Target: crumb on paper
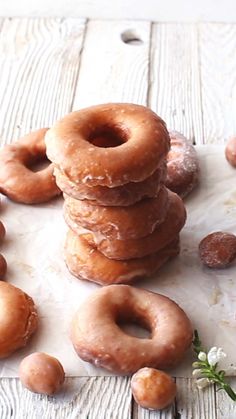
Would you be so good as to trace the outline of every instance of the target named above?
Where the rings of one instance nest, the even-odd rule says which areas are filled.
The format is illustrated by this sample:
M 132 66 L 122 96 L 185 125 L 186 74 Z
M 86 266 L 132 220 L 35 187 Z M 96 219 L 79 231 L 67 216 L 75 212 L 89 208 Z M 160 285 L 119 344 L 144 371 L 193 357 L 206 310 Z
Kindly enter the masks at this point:
M 222 295 L 222 293 L 220 289 L 218 288 L 214 288 L 210 296 L 208 301 L 210 306 L 218 304 L 219 301 Z

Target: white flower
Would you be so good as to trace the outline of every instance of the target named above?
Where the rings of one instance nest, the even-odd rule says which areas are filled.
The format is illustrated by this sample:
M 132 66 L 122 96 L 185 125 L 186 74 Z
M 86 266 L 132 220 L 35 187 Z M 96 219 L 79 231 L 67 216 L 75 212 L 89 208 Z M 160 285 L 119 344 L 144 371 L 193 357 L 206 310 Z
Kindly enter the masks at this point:
M 196 380 L 197 387 L 201 390 L 206 387 L 210 384 L 210 380 L 207 378 L 198 378 L 200 379 Z
M 202 361 L 206 361 L 207 357 L 206 353 L 201 351 L 200 353 L 199 351 L 198 358 L 201 362 Z
M 192 373 L 193 377 L 197 378 L 201 376 L 202 374 L 202 370 L 198 368 L 196 369 L 194 369 Z
M 222 348 L 212 347 L 209 351 L 207 355 L 207 357 L 208 361 L 211 366 L 215 366 L 218 362 L 227 356 L 225 352 L 224 352 Z

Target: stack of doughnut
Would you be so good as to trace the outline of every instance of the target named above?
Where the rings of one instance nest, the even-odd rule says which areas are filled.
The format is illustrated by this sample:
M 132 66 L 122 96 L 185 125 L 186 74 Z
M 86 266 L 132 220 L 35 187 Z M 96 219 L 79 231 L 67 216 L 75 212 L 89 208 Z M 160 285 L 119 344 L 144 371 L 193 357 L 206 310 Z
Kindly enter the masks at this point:
M 64 218 L 69 227 L 65 247 L 65 257 L 68 268 L 72 274 L 79 278 L 105 285 L 116 283 L 127 283 L 139 277 L 145 277 L 155 272 L 169 259 L 179 253 L 179 233 L 185 223 L 186 215 L 185 208 L 180 197 L 165 187 L 167 168 L 166 158 L 170 148 L 170 138 L 164 122 L 152 110 L 139 105 L 118 103 L 95 106 L 70 113 L 48 130 L 45 137 L 47 155 L 54 165 L 54 173 L 57 184 L 64 194 Z

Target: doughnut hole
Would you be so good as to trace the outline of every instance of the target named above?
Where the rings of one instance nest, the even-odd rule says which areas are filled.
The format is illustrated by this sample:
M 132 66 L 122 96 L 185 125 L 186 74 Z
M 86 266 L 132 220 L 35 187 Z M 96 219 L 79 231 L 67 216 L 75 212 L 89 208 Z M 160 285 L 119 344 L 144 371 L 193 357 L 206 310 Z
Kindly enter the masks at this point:
M 152 368 L 145 367 L 139 370 L 132 376 L 131 383 L 131 388 L 133 396 L 135 400 L 141 407 L 153 410 L 160 410 L 165 408 L 171 404 L 174 400 L 176 395 L 176 384 L 169 375 L 162 371 Z
M 133 316 L 131 312 L 130 311 L 129 316 L 124 316 L 124 314 L 120 313 L 116 321 L 117 324 L 127 335 L 140 338 L 141 339 L 151 339 L 151 328 L 149 323 L 144 321 L 144 320 L 142 316 L 138 317 L 137 313 L 133 313 Z
M 234 234 L 222 232 L 215 232 L 210 234 L 203 238 L 199 245 L 199 254 L 200 258 L 204 265 L 208 266 L 210 268 L 226 268 L 229 264 L 233 262 L 236 257 L 236 237 Z
M 0 280 L 3 280 L 5 276 L 7 269 L 7 263 L 5 259 L 1 253 L 0 255 Z
M 29 390 L 36 393 L 48 395 L 52 395 L 60 390 L 63 384 L 65 379 L 65 375 L 64 370 L 60 362 L 55 358 L 45 353 L 35 353 L 31 354 L 23 359 L 20 364 L 19 371 L 19 377 L 23 386 Z
M 2 242 L 5 236 L 6 232 L 5 228 L 2 222 L 0 220 L 0 243 Z
M 129 135 L 129 130 L 125 127 L 121 125 L 117 125 L 113 124 L 115 125 L 104 125 L 100 126 L 91 132 L 88 138 L 88 141 L 94 145 L 98 147 L 105 148 L 117 147 L 128 141 Z

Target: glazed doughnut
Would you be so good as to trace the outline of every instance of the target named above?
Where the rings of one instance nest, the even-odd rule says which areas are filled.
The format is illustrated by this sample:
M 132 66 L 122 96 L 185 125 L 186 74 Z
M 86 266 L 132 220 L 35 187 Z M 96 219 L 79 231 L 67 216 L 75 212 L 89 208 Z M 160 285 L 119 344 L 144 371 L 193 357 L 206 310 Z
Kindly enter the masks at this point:
M 68 177 L 57 168 L 54 168 L 54 175 L 55 175 L 57 184 L 62 191 L 67 195 L 77 199 L 84 200 L 86 199 L 95 201 L 97 205 L 108 206 L 127 206 L 132 205 L 144 198 L 151 198 L 156 196 L 160 188 L 160 184 L 165 183 L 167 171 L 166 164 L 161 164 L 151 176 L 141 182 L 136 183 L 132 182 L 116 187 L 112 188 L 105 186 L 96 186 L 92 187 L 81 183 L 74 183 L 70 181 Z
M 65 173 L 70 180 L 74 182 L 78 181 L 87 185 L 94 186 L 98 185 L 114 187 L 131 182 L 138 182 L 142 181 L 151 175 L 165 158 L 169 150 L 169 135 L 164 122 L 156 114 L 146 107 L 139 105 L 119 103 L 108 103 L 108 104 L 93 106 L 79 111 L 73 112 L 66 116 L 47 132 L 45 139 L 47 147 L 47 154 L 50 160 Z
M 68 230 L 65 246 L 65 260 L 68 268 L 71 273 L 78 278 L 94 282 L 103 285 L 107 285 L 117 283 L 128 283 L 134 280 L 152 275 L 155 272 L 168 260 L 179 254 L 179 239 L 177 235 L 172 242 L 166 248 L 157 253 L 153 253 L 145 257 L 136 259 L 132 259 L 124 261 L 113 260 L 106 257 L 95 248 L 97 247 L 93 247 L 81 236 L 76 235 L 72 230 Z
M 33 204 L 45 202 L 49 200 L 60 193 L 60 191 L 56 184 L 53 174 L 53 165 L 51 164 L 45 169 L 35 172 L 31 170 L 32 165 L 37 162 L 46 158 L 46 147 L 44 141 L 44 136 L 48 129 L 44 128 L 31 133 L 27 135 L 14 144 L 5 146 L 0 152 L 0 193 L 4 194 L 14 201 L 27 204 Z
M 163 186 L 160 190 L 156 198 L 145 199 L 131 206 L 125 207 L 110 207 L 98 206 L 93 203 L 93 201 L 86 201 L 76 200 L 67 196 L 64 204 L 64 212 L 65 220 L 69 219 L 81 226 L 94 232 L 98 232 L 111 239 L 137 239 L 153 232 L 156 227 L 164 220 L 169 203 L 168 194 L 167 189 Z
M 177 132 L 174 131 L 169 133 L 171 141 L 171 147 L 167 157 L 167 173 L 166 186 L 171 190 L 181 196 L 182 198 L 187 196 L 194 188 L 198 184 L 199 180 L 199 166 L 198 159 L 196 151 L 194 147 L 184 136 Z
M 5 276 L 7 269 L 7 263 L 5 259 L 1 253 L 0 255 L 0 280 L 3 280 Z
M 0 242 L 1 244 L 5 236 L 6 232 L 5 228 L 2 222 L 0 220 Z
M 22 360 L 20 364 L 19 373 L 19 377 L 23 385 L 28 389 L 33 392 L 41 394 L 52 395 L 60 390 L 65 379 L 65 373 L 63 368 L 60 362 L 55 358 L 45 353 L 36 352 L 29 355 Z
M 143 257 L 149 254 L 158 252 L 174 239 L 174 238 L 180 231 L 184 225 L 186 220 L 186 211 L 181 198 L 176 194 L 169 191 L 169 199 L 170 201 L 165 220 L 150 234 L 144 237 L 137 239 L 116 240 L 114 239 L 110 240 L 97 233 L 88 232 L 87 234 L 83 234 L 84 239 L 88 241 L 92 247 L 93 245 L 108 258 L 120 260 L 124 260 Z M 77 230 L 77 225 L 72 223 L 71 227 L 77 234 L 81 234 L 80 229 Z
M 31 336 L 35 331 L 38 325 L 38 317 L 34 303 L 31 297 L 18 288 L 6 282 L 0 282 L 0 309 L 1 313 L 0 328 L 0 358 L 6 358 L 18 349 L 26 345 Z
M 224 268 L 228 266 L 236 257 L 236 237 L 234 234 L 222 232 L 214 232 L 205 237 L 199 244 L 199 254 L 201 259 L 204 264 L 211 268 Z
M 96 291 L 82 304 L 72 320 L 71 331 L 71 339 L 77 353 L 83 360 L 113 372 L 125 374 L 132 373 L 145 366 L 163 369 L 171 367 L 178 364 L 191 344 L 193 331 L 190 321 L 184 312 L 176 303 L 165 296 L 126 285 L 110 285 Z M 152 336 L 148 339 L 142 339 L 129 335 L 122 330 L 118 324 L 133 321 L 150 330 Z
M 226 145 L 225 152 L 226 159 L 227 159 L 230 164 L 234 167 L 236 167 L 236 137 L 231 137 L 233 138 L 230 138 Z

